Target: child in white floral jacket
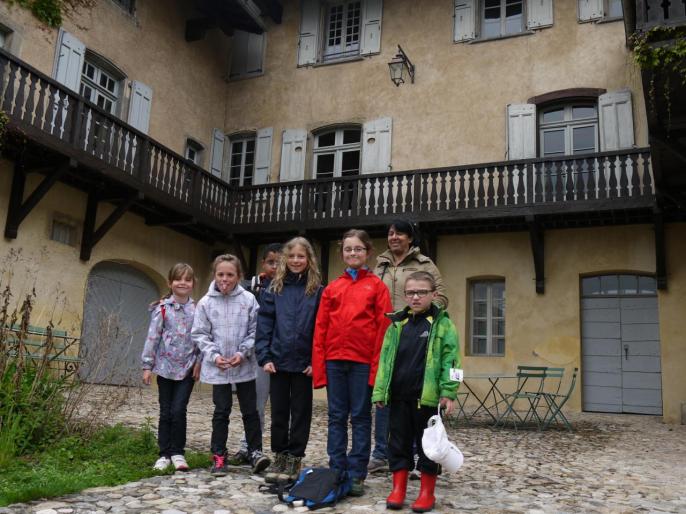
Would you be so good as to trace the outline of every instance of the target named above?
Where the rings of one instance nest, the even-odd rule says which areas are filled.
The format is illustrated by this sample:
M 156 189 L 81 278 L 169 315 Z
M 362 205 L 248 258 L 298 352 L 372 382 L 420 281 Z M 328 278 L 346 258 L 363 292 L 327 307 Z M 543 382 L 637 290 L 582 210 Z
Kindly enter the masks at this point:
M 195 303 L 190 297 L 194 284 L 194 271 L 188 264 L 178 263 L 169 271 L 168 280 L 170 291 L 168 295 L 151 305 L 151 321 L 142 356 L 143 382 L 148 386 L 151 382 L 153 372 L 157 376 L 160 410 L 158 430 L 159 458 L 153 467 L 157 470 L 163 471 L 172 464 L 177 471 L 185 471 L 189 468 L 184 456 L 186 438 L 186 410 L 192 389 L 200 374 L 200 364 L 199 351 L 191 337 L 191 332 L 195 310 Z

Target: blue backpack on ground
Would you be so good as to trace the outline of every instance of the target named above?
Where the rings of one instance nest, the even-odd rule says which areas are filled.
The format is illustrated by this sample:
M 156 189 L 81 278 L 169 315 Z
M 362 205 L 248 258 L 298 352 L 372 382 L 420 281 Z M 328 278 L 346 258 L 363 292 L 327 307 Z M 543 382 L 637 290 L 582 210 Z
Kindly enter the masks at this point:
M 341 499 L 348 495 L 351 489 L 352 482 L 347 472 L 324 468 L 317 468 L 307 467 L 302 470 L 298 478 L 282 500 L 292 506 L 295 502 L 302 501 L 304 506 L 312 510 L 334 506 Z

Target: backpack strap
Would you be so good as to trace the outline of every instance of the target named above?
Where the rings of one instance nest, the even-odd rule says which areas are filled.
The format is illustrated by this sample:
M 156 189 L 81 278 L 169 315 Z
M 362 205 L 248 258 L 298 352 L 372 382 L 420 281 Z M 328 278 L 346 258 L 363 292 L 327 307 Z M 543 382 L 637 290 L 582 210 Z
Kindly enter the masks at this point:
M 166 305 L 162 303 L 160 307 L 162 318 L 162 325 L 164 328 L 164 324 L 166 320 Z

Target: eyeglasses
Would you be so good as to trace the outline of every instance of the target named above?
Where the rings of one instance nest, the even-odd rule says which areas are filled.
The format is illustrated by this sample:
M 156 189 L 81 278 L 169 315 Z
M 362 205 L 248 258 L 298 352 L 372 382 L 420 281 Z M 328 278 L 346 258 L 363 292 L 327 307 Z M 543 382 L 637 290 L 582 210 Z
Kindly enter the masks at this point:
M 342 252 L 349 253 L 363 253 L 367 251 L 368 250 L 364 247 L 344 247 Z
M 435 290 L 428 290 L 424 289 L 422 290 L 408 290 L 404 291 L 405 296 L 409 298 L 416 296 L 420 298 L 424 298 L 425 297 L 429 294 Z

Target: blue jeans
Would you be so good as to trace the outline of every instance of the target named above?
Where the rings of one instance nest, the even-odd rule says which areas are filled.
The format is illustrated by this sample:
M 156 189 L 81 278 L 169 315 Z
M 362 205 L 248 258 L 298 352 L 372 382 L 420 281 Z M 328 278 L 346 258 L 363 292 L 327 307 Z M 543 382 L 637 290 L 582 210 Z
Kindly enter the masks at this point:
M 351 477 L 364 479 L 367 474 L 367 466 L 370 458 L 371 440 L 371 389 L 368 384 L 370 365 L 349 361 L 333 361 L 326 361 L 328 413 L 328 431 L 327 452 L 329 456 L 329 465 L 332 469 L 347 471 Z M 348 445 L 348 421 L 349 417 L 352 425 L 352 446 L 350 453 L 346 453 Z
M 388 405 L 380 409 L 377 405 L 375 409 L 374 445 L 374 448 L 372 452 L 372 456 L 374 459 L 387 460 L 387 446 L 389 435 L 388 425 L 389 423 L 389 413 L 390 409 Z

